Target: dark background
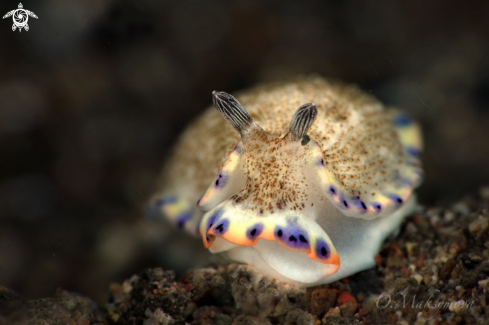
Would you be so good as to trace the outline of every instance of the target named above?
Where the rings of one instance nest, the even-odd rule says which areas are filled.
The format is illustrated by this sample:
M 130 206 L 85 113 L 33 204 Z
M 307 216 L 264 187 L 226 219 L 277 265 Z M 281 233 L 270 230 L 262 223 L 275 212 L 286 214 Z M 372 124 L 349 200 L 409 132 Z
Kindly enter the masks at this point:
M 450 206 L 456 198 L 475 192 L 489 180 L 489 1 L 450 2 L 446 1 L 201 1 L 118 1 L 102 0 L 80 1 L 43 0 L 23 2 L 24 8 L 35 12 L 40 19 L 29 18 L 29 32 L 11 32 L 12 18 L 0 20 L 0 283 L 16 290 L 27 298 L 52 296 L 56 287 L 84 293 L 102 304 L 110 282 L 123 280 L 144 267 L 160 265 L 183 270 L 188 264 L 178 262 L 185 259 L 179 248 L 164 239 L 169 230 L 149 224 L 144 218 L 144 204 L 155 188 L 155 182 L 169 149 L 185 126 L 211 103 L 211 90 L 233 92 L 261 81 L 278 80 L 300 74 L 315 73 L 357 84 L 386 103 L 405 109 L 421 122 L 425 133 L 425 182 L 419 193 L 422 204 Z M 18 1 L 1 1 L 0 15 L 17 8 Z

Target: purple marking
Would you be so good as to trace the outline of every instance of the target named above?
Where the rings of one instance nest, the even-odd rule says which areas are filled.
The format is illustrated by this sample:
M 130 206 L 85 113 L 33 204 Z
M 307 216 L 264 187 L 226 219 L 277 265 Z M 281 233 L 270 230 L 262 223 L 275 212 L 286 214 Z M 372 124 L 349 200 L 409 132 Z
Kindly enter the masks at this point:
M 421 156 L 421 151 L 414 147 L 407 147 L 406 149 L 406 153 L 410 156 L 417 158 L 420 158 Z
M 212 225 L 218 220 L 222 213 L 222 210 L 216 210 L 218 211 L 214 211 L 214 212 L 209 218 L 207 221 L 207 230 L 211 229 Z
M 391 195 L 390 199 L 391 198 L 397 205 L 399 205 L 403 203 L 403 199 L 399 196 L 397 195 Z
M 411 124 L 411 119 L 404 115 L 400 115 L 396 117 L 393 122 L 394 122 L 395 125 L 399 127 L 405 127 Z
M 229 228 L 229 220 L 225 218 L 216 222 L 218 221 L 214 221 L 218 224 L 214 227 L 213 231 L 216 235 L 217 234 L 221 235 L 227 232 Z
M 361 200 L 359 196 L 353 196 L 351 199 L 358 208 L 365 211 L 367 210 L 366 204 Z
M 325 163 L 323 158 L 319 158 L 318 161 L 318 165 L 323 166 L 325 166 Z
M 234 151 L 235 151 L 239 154 L 243 153 L 242 152 L 242 147 L 240 145 L 236 145 L 235 149 L 234 147 Z
M 221 210 L 216 210 L 218 211 L 214 211 L 214 212 L 209 218 L 207 222 L 207 227 L 206 229 L 208 230 L 218 221 L 220 217 L 223 213 L 223 211 Z
M 376 202 L 372 203 L 373 208 L 378 212 L 380 212 L 382 209 L 382 205 L 379 203 Z
M 344 196 L 345 195 L 340 195 L 340 203 L 341 201 L 340 205 L 343 209 L 344 208 L 348 209 L 349 207 L 349 205 Z
M 259 223 L 258 223 L 249 228 L 248 229 L 246 233 L 247 238 L 251 240 L 253 240 L 257 238 L 262 232 L 264 227 L 263 224 Z
M 310 247 L 308 238 L 306 232 L 302 229 L 295 225 L 290 225 L 286 227 L 276 227 L 274 234 L 277 239 L 278 240 L 285 243 L 287 246 L 295 248 L 303 249 L 307 249 Z
M 316 245 L 316 254 L 319 259 L 321 259 L 325 260 L 329 258 L 331 254 L 331 252 L 326 242 L 320 239 L 318 239 Z
M 159 207 L 161 207 L 165 205 L 175 203 L 177 200 L 177 198 L 173 196 L 168 196 L 163 198 L 162 198 L 157 201 L 156 204 Z
M 331 185 L 329 188 L 329 193 L 331 193 L 333 195 L 337 195 L 337 191 L 335 187 Z
M 217 188 L 223 188 L 227 181 L 227 176 L 220 172 L 215 182 L 214 187 Z
M 361 200 L 360 199 L 357 195 L 356 197 L 353 197 L 352 199 L 354 203 L 359 209 L 367 211 L 367 207 L 365 203 Z
M 176 220 L 176 224 L 179 229 L 183 229 L 186 223 L 191 219 L 192 215 L 190 212 L 186 212 L 178 216 Z
M 207 232 L 219 219 L 223 212 L 222 210 L 216 210 L 218 211 L 214 211 L 212 215 L 209 218 L 207 222 L 206 231 L 207 234 Z M 209 242 L 210 240 L 208 236 L 206 236 L 206 241 Z M 202 234 L 205 235 L 207 235 L 206 234 Z

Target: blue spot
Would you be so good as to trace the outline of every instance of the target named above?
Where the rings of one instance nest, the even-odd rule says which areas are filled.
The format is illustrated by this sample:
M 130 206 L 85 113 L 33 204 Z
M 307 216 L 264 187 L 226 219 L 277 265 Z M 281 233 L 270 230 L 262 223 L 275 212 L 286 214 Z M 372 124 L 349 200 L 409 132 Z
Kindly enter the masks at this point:
M 358 208 L 362 210 L 367 210 L 366 204 L 362 201 L 361 201 L 359 196 L 355 196 L 351 197 L 351 199 Z
M 161 207 L 165 205 L 175 203 L 177 200 L 177 198 L 173 196 L 170 196 L 159 199 L 156 203 L 156 205 L 159 207 Z
M 341 196 L 340 194 L 340 198 L 341 206 L 347 209 L 349 208 L 349 204 L 348 203 L 342 194 Z
M 207 228 L 205 229 L 209 230 L 219 219 L 223 212 L 222 210 L 217 210 L 210 216 L 207 222 Z
M 176 224 L 179 229 L 183 229 L 186 223 L 191 219 L 192 215 L 189 211 L 178 216 L 176 220 Z
M 391 195 L 391 199 L 398 205 L 402 204 L 403 202 L 403 200 L 400 196 L 396 195 Z
M 330 250 L 326 242 L 320 239 L 318 239 L 316 245 L 316 254 L 319 259 L 323 259 L 325 260 L 329 258 L 331 254 Z
M 394 124 L 399 127 L 404 127 L 409 126 L 412 122 L 412 120 L 406 116 L 404 115 L 398 115 L 394 120 Z
M 213 232 L 221 235 L 227 232 L 229 228 L 229 220 L 225 218 L 221 220 L 219 220 L 218 225 L 214 227 Z
M 336 195 L 337 193 L 336 189 L 335 187 L 331 185 L 329 188 L 329 192 L 333 195 Z
M 318 161 L 318 165 L 323 166 L 325 166 L 325 163 L 323 158 L 319 158 Z
M 220 172 L 215 182 L 214 187 L 217 188 L 223 188 L 227 181 L 227 176 Z
M 406 153 L 410 156 L 417 158 L 420 158 L 421 156 L 421 151 L 414 147 L 407 147 L 406 149 Z
M 361 209 L 366 211 L 367 209 L 366 204 L 362 201 L 358 201 L 357 204 L 357 206 Z
M 280 241 L 284 243 L 288 246 L 293 248 L 302 249 L 307 249 L 310 247 L 308 238 L 307 234 L 304 230 L 299 227 L 295 225 L 290 225 L 284 228 L 278 227 L 275 230 L 275 237 Z
M 246 233 L 247 238 L 248 238 L 251 240 L 253 240 L 259 236 L 262 232 L 264 227 L 263 224 L 259 223 L 258 223 L 249 228 Z
M 239 154 L 243 153 L 242 152 L 242 147 L 238 145 L 236 145 L 235 149 L 234 147 L 234 151 L 235 151 Z
M 372 203 L 373 208 L 378 212 L 380 212 L 382 209 L 382 205 L 379 203 L 373 202 L 375 203 Z

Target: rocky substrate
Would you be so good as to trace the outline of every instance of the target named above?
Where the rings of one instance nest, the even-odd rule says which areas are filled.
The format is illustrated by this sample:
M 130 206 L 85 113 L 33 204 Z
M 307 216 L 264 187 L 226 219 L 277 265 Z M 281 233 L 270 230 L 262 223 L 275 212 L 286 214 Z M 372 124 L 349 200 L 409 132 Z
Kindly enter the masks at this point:
M 72 293 L 59 289 L 56 292 L 54 297 L 34 300 L 26 300 L 13 291 L 0 285 L 0 325 L 22 325 L 26 324 L 33 325 L 51 325 L 55 324 L 72 325 L 105 324 L 105 313 L 100 310 L 93 301 L 88 298 L 78 294 Z
M 111 284 L 109 301 L 99 310 L 87 298 L 61 291 L 54 298 L 26 301 L 11 291 L 0 287 L 0 324 L 21 324 L 31 317 L 33 324 L 190 324 L 194 325 L 221 324 L 344 324 L 489 324 L 489 192 L 488 188 L 481 190 L 479 199 L 468 198 L 460 201 L 448 209 L 419 207 L 417 211 L 403 222 L 399 235 L 386 241 L 376 259 L 377 267 L 334 283 L 312 288 L 300 288 L 278 282 L 262 275 L 249 266 L 234 264 L 190 270 L 180 279 L 175 279 L 174 272 L 158 268 L 144 270 L 120 284 Z

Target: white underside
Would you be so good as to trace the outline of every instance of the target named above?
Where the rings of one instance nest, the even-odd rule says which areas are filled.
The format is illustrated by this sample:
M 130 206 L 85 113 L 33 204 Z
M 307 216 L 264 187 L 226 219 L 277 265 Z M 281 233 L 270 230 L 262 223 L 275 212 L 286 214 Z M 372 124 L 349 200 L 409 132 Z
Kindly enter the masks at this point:
M 398 210 L 391 215 L 371 220 L 349 217 L 344 216 L 337 208 L 327 209 L 327 216 L 317 221 L 330 237 L 339 255 L 341 264 L 339 270 L 331 275 L 333 266 L 317 262 L 307 257 L 306 253 L 289 251 L 281 247 L 277 242 L 260 239 L 256 246 L 239 246 L 232 244 L 221 238 L 217 238 L 210 250 L 214 253 L 225 252 L 230 259 L 251 265 L 263 274 L 277 279 L 284 282 L 305 286 L 311 286 L 333 282 L 374 266 L 376 256 L 384 239 L 394 231 L 400 224 L 404 216 L 413 211 L 416 199 L 413 194 L 410 199 Z

